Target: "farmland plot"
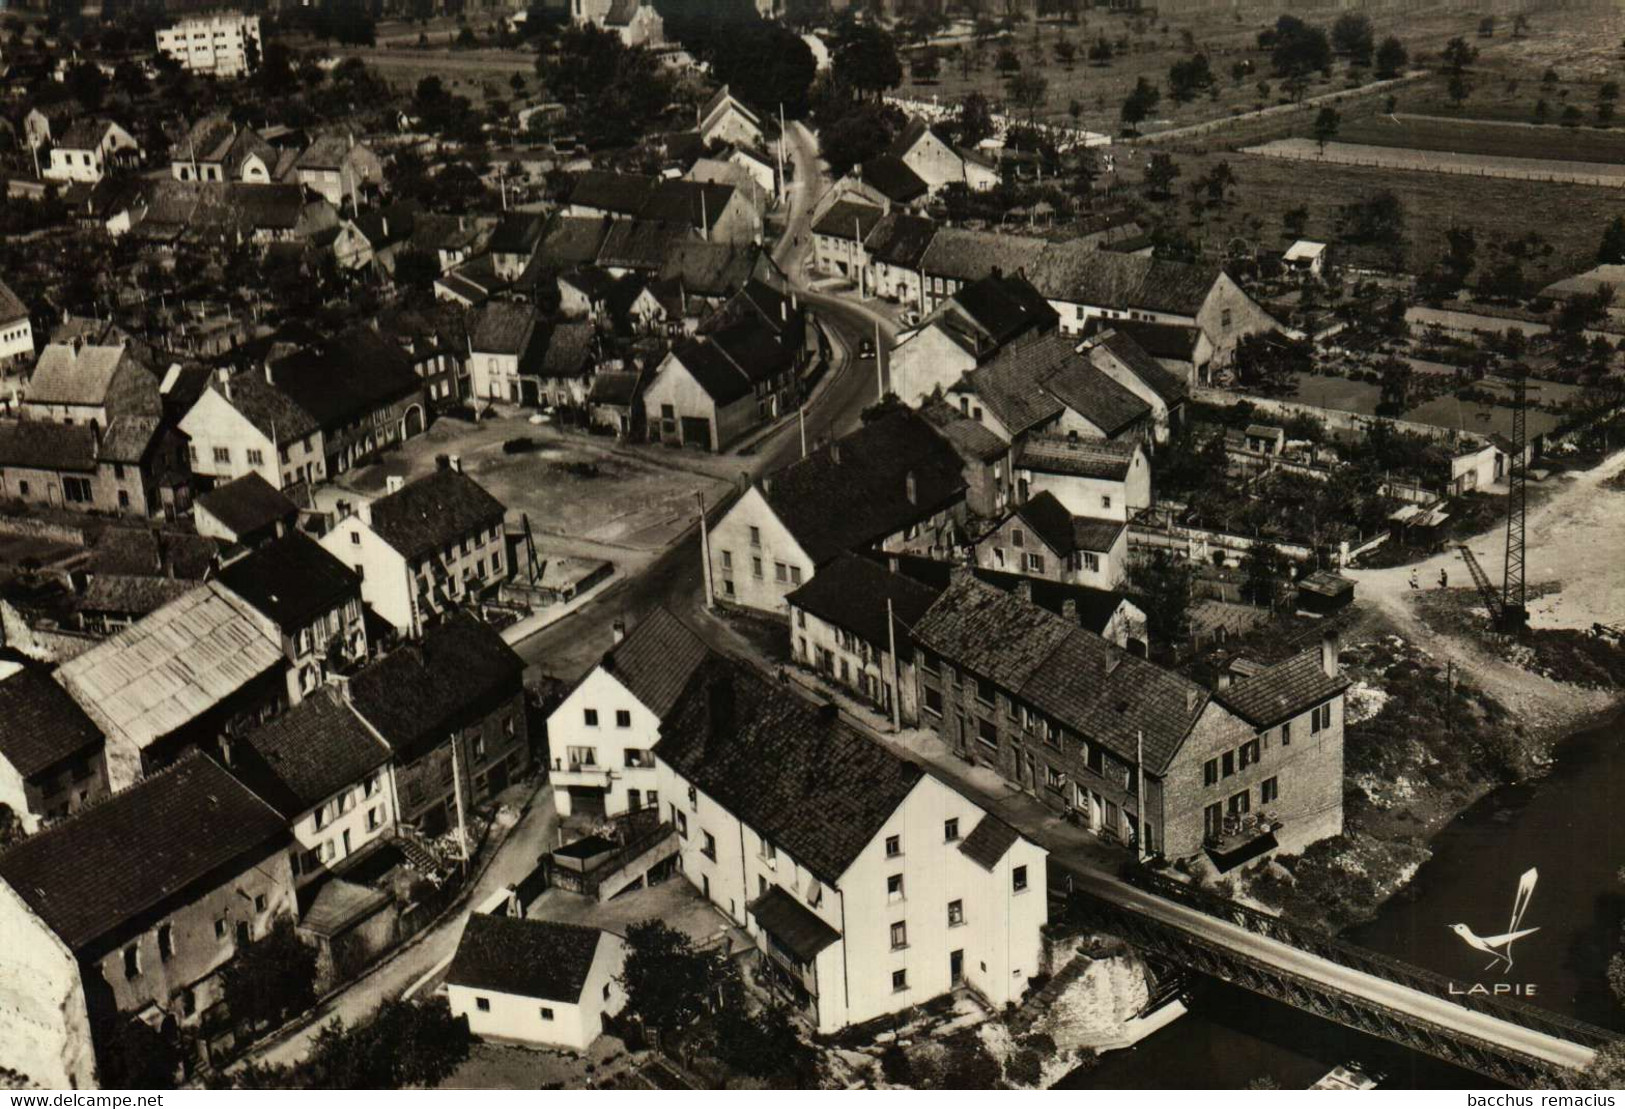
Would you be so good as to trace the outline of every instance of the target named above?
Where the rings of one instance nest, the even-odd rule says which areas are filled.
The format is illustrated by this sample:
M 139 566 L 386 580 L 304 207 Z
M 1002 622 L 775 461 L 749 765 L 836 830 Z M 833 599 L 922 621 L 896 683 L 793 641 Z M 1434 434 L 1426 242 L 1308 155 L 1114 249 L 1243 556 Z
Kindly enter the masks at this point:
M 1360 166 L 1549 182 L 1560 182 L 1610 187 L 1625 187 L 1625 164 L 1499 156 L 1328 141 L 1323 151 L 1313 139 L 1291 138 L 1247 148 L 1246 153 L 1290 160 L 1316 162 L 1331 165 Z

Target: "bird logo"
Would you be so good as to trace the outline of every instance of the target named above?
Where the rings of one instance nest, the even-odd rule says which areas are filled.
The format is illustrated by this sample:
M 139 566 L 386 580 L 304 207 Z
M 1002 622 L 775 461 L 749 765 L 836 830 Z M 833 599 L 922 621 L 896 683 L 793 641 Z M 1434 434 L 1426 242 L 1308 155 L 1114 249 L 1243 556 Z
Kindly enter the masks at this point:
M 1491 969 L 1504 962 L 1506 972 L 1513 968 L 1512 947 L 1516 941 L 1539 931 L 1539 926 L 1520 930 L 1520 925 L 1531 901 L 1538 878 L 1537 868 L 1529 868 L 1520 878 L 1514 900 L 1510 921 L 1506 933 L 1481 938 L 1467 924 L 1457 923 L 1448 926 L 1469 946 L 1493 957 L 1485 969 Z

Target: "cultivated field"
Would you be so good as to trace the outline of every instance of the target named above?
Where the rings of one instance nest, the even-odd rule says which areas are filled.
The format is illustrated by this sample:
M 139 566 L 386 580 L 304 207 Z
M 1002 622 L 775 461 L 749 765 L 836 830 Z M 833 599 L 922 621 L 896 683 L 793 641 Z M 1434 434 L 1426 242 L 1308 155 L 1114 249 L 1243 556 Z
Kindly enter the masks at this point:
M 1495 156 L 1337 142 L 1328 142 L 1322 147 L 1312 139 L 1290 138 L 1246 149 L 1247 154 L 1327 165 L 1331 164 L 1390 168 L 1403 170 L 1613 187 L 1625 186 L 1625 165 Z
M 1569 162 L 1625 164 L 1625 131 L 1587 129 L 1402 114 L 1370 117 L 1345 124 L 1336 136 L 1343 143 L 1521 159 L 1538 159 Z

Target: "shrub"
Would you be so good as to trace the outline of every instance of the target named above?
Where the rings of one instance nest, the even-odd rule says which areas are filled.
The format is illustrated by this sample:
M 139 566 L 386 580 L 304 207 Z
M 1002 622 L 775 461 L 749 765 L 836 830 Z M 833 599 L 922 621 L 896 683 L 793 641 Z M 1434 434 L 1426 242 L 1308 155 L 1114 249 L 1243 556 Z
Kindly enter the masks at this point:
M 534 437 L 522 436 L 503 441 L 503 451 L 507 454 L 516 454 L 532 452 L 538 448 L 540 444 Z

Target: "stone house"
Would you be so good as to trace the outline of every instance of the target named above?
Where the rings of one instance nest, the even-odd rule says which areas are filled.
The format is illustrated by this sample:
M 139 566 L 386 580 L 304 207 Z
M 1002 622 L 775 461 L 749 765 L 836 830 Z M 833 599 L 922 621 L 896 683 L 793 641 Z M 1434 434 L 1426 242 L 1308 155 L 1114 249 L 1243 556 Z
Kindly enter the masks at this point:
M 109 793 L 102 732 L 69 695 L 40 666 L 0 662 L 0 803 L 6 804 L 21 821 L 25 832 L 33 833 L 43 823 L 59 820 L 105 797 Z
M 977 541 L 975 551 L 978 566 L 1106 590 L 1117 589 L 1126 579 L 1128 556 L 1128 526 L 1123 520 L 1074 515 L 1050 491 L 1036 494 L 1014 508 L 996 527 Z

